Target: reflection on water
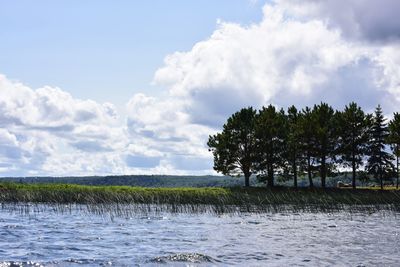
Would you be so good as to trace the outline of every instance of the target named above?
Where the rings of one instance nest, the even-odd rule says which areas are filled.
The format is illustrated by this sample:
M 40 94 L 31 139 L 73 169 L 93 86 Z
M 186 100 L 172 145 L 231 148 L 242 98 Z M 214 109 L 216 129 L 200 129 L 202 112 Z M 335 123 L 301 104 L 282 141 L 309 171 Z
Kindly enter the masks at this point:
M 399 241 L 400 222 L 396 214 L 391 213 L 355 214 L 336 213 L 332 214 L 318 213 L 306 213 L 302 214 L 286 213 L 226 215 L 219 216 L 206 214 L 170 214 L 166 213 L 148 217 L 135 216 L 130 218 L 117 217 L 112 220 L 100 215 L 86 214 L 81 211 L 73 209 L 67 213 L 42 212 L 29 215 L 0 210 L 0 266 L 113 266 L 130 266 L 134 265 L 149 266 L 171 264 L 175 266 L 200 266 L 237 265 L 258 266 L 262 265 L 275 266 L 317 266 L 338 265 L 361 266 L 395 266 L 400 262 Z

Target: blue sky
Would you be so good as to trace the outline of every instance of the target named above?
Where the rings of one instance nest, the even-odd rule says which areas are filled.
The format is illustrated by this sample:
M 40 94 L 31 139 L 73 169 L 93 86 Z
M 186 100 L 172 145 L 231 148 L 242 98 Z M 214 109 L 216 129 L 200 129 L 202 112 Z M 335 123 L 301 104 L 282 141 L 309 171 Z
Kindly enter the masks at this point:
M 381 104 L 388 119 L 400 106 L 400 18 L 397 13 L 400 8 L 400 0 L 347 1 L 327 0 L 270 0 L 132 1 L 40 1 L 0 1 L 0 176 L 144 174 L 215 174 L 212 168 L 213 158 L 206 145 L 208 136 L 221 130 L 223 124 L 230 115 L 245 106 L 259 107 L 270 104 L 285 108 L 293 104 L 299 108 L 325 101 L 339 109 L 354 100 L 368 112 L 372 112 L 377 104 Z
M 0 72 L 12 79 L 16 79 L 34 88 L 38 88 L 47 85 L 60 87 L 78 98 L 88 98 L 100 101 L 110 101 L 121 106 L 135 93 L 139 91 L 157 95 L 163 88 L 151 85 L 154 73 L 161 66 L 166 55 L 175 51 L 187 51 L 198 41 L 205 39 L 215 30 L 217 19 L 239 23 L 244 25 L 260 21 L 262 17 L 262 1 L 253 2 L 248 0 L 159 1 L 81 1 L 77 0 L 65 1 L 42 1 L 16 0 L 18 1 L 2 1 L 0 12 Z

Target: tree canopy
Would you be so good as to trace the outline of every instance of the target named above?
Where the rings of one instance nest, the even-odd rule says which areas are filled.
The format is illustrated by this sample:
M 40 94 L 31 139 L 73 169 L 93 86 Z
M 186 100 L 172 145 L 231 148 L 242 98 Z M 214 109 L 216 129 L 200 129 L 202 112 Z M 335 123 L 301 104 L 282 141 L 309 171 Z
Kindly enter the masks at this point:
M 388 142 L 390 145 L 393 153 L 396 158 L 396 186 L 397 190 L 399 187 L 399 167 L 400 147 L 400 114 L 396 112 L 397 113 L 394 113 L 393 119 L 389 122 L 388 129 L 389 129 Z
M 251 107 L 247 108 L 244 108 L 232 115 L 223 126 L 223 131 L 209 137 L 208 145 L 214 156 L 214 170 L 222 173 L 226 175 L 238 175 L 243 174 L 245 178 L 245 186 L 249 186 L 249 179 L 255 168 L 256 147 L 255 136 L 255 125 L 256 111 Z
M 389 173 L 393 170 L 393 156 L 388 152 L 386 150 L 387 139 L 389 135 L 387 124 L 382 112 L 380 105 L 376 109 L 373 117 L 372 124 L 370 130 L 370 136 L 368 144 L 368 159 L 366 168 L 368 172 L 375 175 L 375 177 L 379 178 L 381 187 L 383 190 L 383 176 Z
M 337 129 L 335 123 L 335 112 L 332 107 L 325 103 L 318 104 L 320 105 L 315 105 L 313 109 L 311 114 L 312 118 L 312 122 L 314 123 L 314 128 L 311 134 L 314 140 L 313 149 L 315 154 L 316 161 L 319 165 L 321 180 L 321 186 L 325 188 L 326 182 L 326 178 L 328 170 L 328 164 L 330 168 L 335 159 L 336 154 L 337 136 Z
M 303 162 L 301 155 L 301 147 L 299 141 L 300 137 L 299 126 L 299 120 L 301 115 L 295 106 L 292 106 L 288 108 L 284 130 L 286 139 L 285 142 L 284 156 L 286 164 L 285 166 L 289 173 L 292 173 L 293 177 L 293 183 L 294 187 L 298 187 L 298 172 L 300 165 L 301 167 Z
M 266 181 L 269 186 L 274 186 L 274 176 L 275 170 L 282 166 L 283 164 L 284 143 L 286 138 L 285 133 L 285 122 L 286 120 L 284 110 L 277 111 L 274 106 L 270 105 L 267 108 L 263 107 L 257 115 L 255 130 L 257 149 L 256 164 L 257 162 L 257 170 L 260 174 L 259 176 L 261 181 Z
M 352 175 L 352 188 L 356 187 L 356 174 L 364 164 L 368 174 L 376 176 L 383 188 L 383 179 L 394 172 L 394 158 L 388 149 L 389 145 L 397 160 L 397 178 L 399 174 L 400 142 L 400 113 L 395 113 L 388 126 L 381 108 L 378 104 L 374 114 L 367 114 L 356 103 L 351 102 L 341 111 L 334 110 L 328 103 L 322 103 L 299 110 L 294 106 L 289 107 L 287 112 L 272 105 L 256 110 L 252 107 L 244 108 L 230 116 L 220 132 L 210 136 L 208 141 L 208 145 L 214 156 L 214 169 L 226 175 L 237 176 L 245 176 L 245 186 L 249 186 L 250 175 L 255 175 L 269 187 L 275 186 L 275 176 L 284 174 L 293 178 L 293 186 L 298 187 L 298 175 L 306 175 L 310 187 L 314 186 L 313 178 L 318 175 L 321 179 L 321 186 L 326 187 L 326 179 L 329 174 L 337 169 L 351 169 Z M 360 176 L 359 179 L 366 180 Z
M 344 111 L 338 113 L 337 119 L 338 131 L 338 150 L 341 162 L 344 166 L 352 168 L 352 187 L 356 189 L 356 172 L 359 167 L 363 165 L 363 159 L 367 150 L 367 146 L 369 135 L 369 130 L 371 122 L 371 116 L 366 114 L 354 101 L 345 107 Z

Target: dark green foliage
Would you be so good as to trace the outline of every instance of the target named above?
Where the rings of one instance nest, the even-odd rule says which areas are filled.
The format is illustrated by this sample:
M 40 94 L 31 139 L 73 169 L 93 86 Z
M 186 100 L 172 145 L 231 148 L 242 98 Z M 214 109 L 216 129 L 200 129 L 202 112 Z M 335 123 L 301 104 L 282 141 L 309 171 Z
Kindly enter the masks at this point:
M 356 171 L 363 163 L 363 158 L 367 150 L 367 143 L 369 139 L 369 132 L 371 121 L 371 116 L 365 114 L 362 110 L 356 103 L 353 102 L 346 106 L 343 112 L 339 112 L 337 118 L 337 128 L 339 137 L 338 142 L 339 142 L 338 153 L 340 156 L 341 163 L 346 167 L 352 167 L 352 187 L 356 189 Z
M 383 189 L 383 178 L 391 179 L 395 172 L 392 162 L 394 158 L 387 150 L 389 143 L 397 159 L 397 177 L 399 176 L 400 142 L 400 114 L 395 113 L 394 119 L 390 123 L 390 135 L 380 105 L 376 110 L 375 115 L 365 114 L 357 104 L 352 102 L 342 111 L 336 111 L 326 103 L 322 103 L 311 108 L 305 107 L 300 113 L 293 105 L 289 108 L 286 115 L 283 109 L 278 110 L 273 106 L 264 107 L 257 112 L 251 108 L 243 109 L 232 116 L 224 126 L 223 132 L 210 137 L 208 144 L 214 154 L 214 169 L 227 175 L 236 175 L 242 172 L 246 178 L 253 174 L 270 186 L 274 186 L 274 175 L 280 177 L 280 182 L 286 183 L 292 176 L 294 188 L 298 186 L 298 179 L 300 175 L 300 185 L 305 187 L 304 173 L 308 179 L 309 187 L 314 187 L 314 178 L 320 178 L 316 185 L 325 188 L 327 184 L 326 178 L 338 171 L 338 164 L 347 169 L 351 167 L 352 173 L 351 182 L 354 190 L 356 186 L 356 175 L 358 170 L 368 158 L 366 169 L 369 175 L 374 175 L 380 182 Z M 360 181 L 366 182 L 369 177 L 360 175 Z
M 285 132 L 285 146 L 284 157 L 286 160 L 285 173 L 291 173 L 293 176 L 293 183 L 294 187 L 298 187 L 298 172 L 299 166 L 301 166 L 303 162 L 301 156 L 300 135 L 299 123 L 300 119 L 299 120 L 300 115 L 298 111 L 295 106 L 290 106 L 288 110 L 286 118 L 286 124 L 284 128 Z
M 255 136 L 255 123 L 256 111 L 250 107 L 248 108 L 244 108 L 231 116 L 223 127 L 222 133 L 218 133 L 209 137 L 208 143 L 207 143 L 214 156 L 214 170 L 222 173 L 225 175 L 239 175 L 243 174 L 245 178 L 245 186 L 249 186 L 249 180 L 251 175 L 254 171 L 255 165 L 254 166 L 256 156 L 255 151 L 256 147 Z
M 256 161 L 256 168 L 259 174 L 260 181 L 267 181 L 267 185 L 271 187 L 274 186 L 274 175 L 277 169 L 283 165 L 283 159 L 285 136 L 285 128 L 286 124 L 284 110 L 277 111 L 274 106 L 270 105 L 267 108 L 263 107 L 256 116 L 256 129 L 255 133 L 256 139 L 256 150 L 257 154 Z
M 389 131 L 388 142 L 390 145 L 394 155 L 395 155 L 396 159 L 396 187 L 398 190 L 399 186 L 399 167 L 400 147 L 400 114 L 398 113 L 394 113 L 394 117 L 393 118 L 389 123 L 388 127 Z
M 385 150 L 386 146 L 387 139 L 389 134 L 387 125 L 380 106 L 379 104 L 375 111 L 375 113 L 372 122 L 372 126 L 370 130 L 370 138 L 368 146 L 368 152 L 369 158 L 366 167 L 369 173 L 374 174 L 376 178 L 379 178 L 381 187 L 383 190 L 383 179 L 385 175 L 393 171 L 393 156 Z
M 312 111 L 312 118 L 314 125 L 314 130 L 312 134 L 314 141 L 314 149 L 316 161 L 319 165 L 320 174 L 321 178 L 321 186 L 325 188 L 328 169 L 333 167 L 334 160 L 335 160 L 337 140 L 337 134 L 335 122 L 335 112 L 332 107 L 325 103 L 318 104 L 320 105 L 315 105 Z
M 307 173 L 308 178 L 310 187 L 313 187 L 313 181 L 312 179 L 314 167 L 313 165 L 314 157 L 316 153 L 315 144 L 316 143 L 314 134 L 316 130 L 316 126 L 314 120 L 311 109 L 308 107 L 306 107 L 299 116 L 298 121 L 298 138 L 299 146 L 302 156 L 306 162 L 306 166 L 303 167 Z

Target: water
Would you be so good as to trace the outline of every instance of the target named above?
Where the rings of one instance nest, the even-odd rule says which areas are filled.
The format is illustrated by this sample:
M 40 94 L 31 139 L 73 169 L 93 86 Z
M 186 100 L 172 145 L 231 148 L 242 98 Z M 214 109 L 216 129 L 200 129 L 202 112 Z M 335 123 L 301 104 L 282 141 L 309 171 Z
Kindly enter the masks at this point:
M 112 220 L 106 216 L 88 214 L 74 209 L 69 213 L 57 213 L 50 211 L 29 215 L 0 210 L 0 266 L 143 266 L 171 265 L 176 266 L 226 266 L 230 265 L 263 266 L 398 266 L 400 261 L 399 246 L 400 238 L 399 233 L 400 221 L 398 215 L 392 213 L 354 214 L 337 213 L 333 214 L 313 213 L 295 214 L 291 213 L 224 215 L 220 216 L 207 214 L 160 214 L 156 216 L 136 216 L 131 218 L 117 217 Z

